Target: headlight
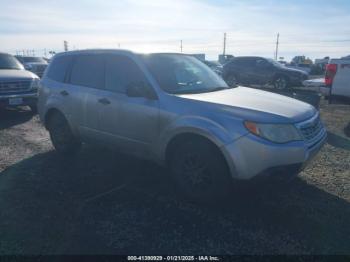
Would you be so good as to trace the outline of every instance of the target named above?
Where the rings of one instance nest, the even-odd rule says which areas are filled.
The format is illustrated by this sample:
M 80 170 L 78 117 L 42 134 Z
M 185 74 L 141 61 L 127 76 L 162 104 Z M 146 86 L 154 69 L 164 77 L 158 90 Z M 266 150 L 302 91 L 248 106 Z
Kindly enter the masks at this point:
M 40 80 L 37 78 L 33 78 L 35 79 L 32 79 L 31 85 L 31 89 L 34 90 L 38 90 L 39 86 L 39 84 Z
M 295 126 L 291 124 L 264 124 L 245 121 L 244 124 L 247 129 L 253 134 L 273 142 L 278 143 L 285 143 L 293 141 L 302 140 L 302 138 Z

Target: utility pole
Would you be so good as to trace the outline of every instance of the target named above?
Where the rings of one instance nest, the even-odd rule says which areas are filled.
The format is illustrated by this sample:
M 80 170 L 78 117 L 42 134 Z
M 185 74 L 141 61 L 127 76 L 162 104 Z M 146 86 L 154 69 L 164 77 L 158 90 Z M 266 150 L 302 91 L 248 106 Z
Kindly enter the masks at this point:
M 68 43 L 65 39 L 64 41 L 64 51 L 67 52 L 68 50 Z
M 224 33 L 224 37 L 223 48 L 223 56 L 227 55 L 226 54 L 226 33 Z
M 180 44 L 180 48 L 182 54 L 183 51 L 183 41 L 181 39 Z
M 277 62 L 278 58 L 278 54 L 279 42 L 279 32 L 277 35 L 276 48 L 275 55 L 275 59 Z

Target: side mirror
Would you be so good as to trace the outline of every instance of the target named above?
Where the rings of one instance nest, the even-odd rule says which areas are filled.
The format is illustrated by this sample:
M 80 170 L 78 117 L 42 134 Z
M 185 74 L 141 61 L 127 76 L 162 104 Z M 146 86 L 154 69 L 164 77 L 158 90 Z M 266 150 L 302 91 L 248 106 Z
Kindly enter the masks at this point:
M 156 100 L 157 98 L 157 97 L 154 91 L 151 86 L 144 82 L 132 82 L 127 86 L 126 91 L 127 96 L 132 97 L 143 97 L 152 100 Z

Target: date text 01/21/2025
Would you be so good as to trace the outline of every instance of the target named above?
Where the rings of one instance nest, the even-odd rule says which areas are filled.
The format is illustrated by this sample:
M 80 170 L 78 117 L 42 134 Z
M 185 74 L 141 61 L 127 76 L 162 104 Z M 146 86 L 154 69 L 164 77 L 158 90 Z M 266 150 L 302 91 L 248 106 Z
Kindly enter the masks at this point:
M 220 260 L 219 257 L 213 256 L 129 256 L 127 257 L 128 261 L 218 261 Z

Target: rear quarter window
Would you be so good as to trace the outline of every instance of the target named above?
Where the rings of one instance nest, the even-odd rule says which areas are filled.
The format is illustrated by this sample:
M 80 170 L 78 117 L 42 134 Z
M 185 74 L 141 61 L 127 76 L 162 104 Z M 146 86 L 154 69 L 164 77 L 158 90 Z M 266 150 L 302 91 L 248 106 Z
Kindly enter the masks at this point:
M 54 59 L 49 67 L 47 75 L 50 79 L 60 82 L 64 82 L 68 69 L 72 61 L 72 57 L 70 56 L 61 56 Z

